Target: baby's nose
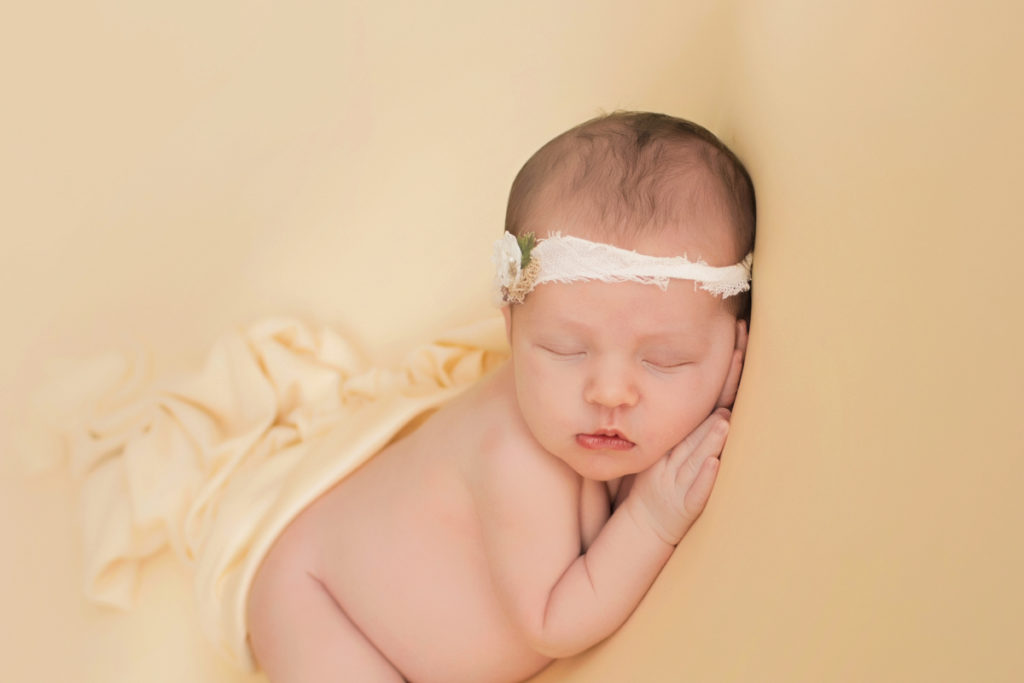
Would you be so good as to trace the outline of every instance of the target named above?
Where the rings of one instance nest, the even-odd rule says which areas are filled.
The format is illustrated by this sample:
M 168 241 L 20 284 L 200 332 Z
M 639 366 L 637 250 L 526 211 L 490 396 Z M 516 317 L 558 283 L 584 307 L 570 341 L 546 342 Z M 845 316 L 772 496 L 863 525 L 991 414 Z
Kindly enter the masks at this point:
M 589 378 L 584 394 L 584 398 L 587 402 L 609 408 L 628 407 L 636 405 L 639 395 L 631 374 L 622 368 L 608 362 L 601 367 L 596 368 Z

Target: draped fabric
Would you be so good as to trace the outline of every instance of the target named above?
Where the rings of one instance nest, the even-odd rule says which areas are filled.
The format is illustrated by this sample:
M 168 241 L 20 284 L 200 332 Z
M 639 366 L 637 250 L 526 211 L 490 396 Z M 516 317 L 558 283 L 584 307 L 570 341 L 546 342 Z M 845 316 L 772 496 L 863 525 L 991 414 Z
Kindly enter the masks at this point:
M 463 390 L 507 358 L 504 331 L 500 317 L 464 328 L 414 351 L 398 369 L 371 368 L 344 338 L 327 329 L 315 329 L 291 319 L 274 317 L 226 334 L 214 344 L 202 370 L 154 380 L 145 355 L 109 356 L 64 377 L 45 393 L 52 397 L 77 397 L 78 403 L 63 428 L 71 469 L 80 480 L 86 592 L 91 600 L 123 608 L 130 608 L 141 562 L 168 546 L 193 569 L 194 586 L 205 633 L 225 652 L 244 667 L 253 665 L 246 645 L 245 604 L 251 580 L 275 538 L 303 508 L 366 461 L 415 420 Z

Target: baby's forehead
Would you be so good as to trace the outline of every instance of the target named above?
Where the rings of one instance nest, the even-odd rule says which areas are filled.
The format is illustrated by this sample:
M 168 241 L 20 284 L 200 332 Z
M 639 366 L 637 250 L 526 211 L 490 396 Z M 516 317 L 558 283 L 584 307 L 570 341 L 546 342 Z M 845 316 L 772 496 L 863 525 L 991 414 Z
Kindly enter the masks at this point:
M 698 289 L 692 281 L 670 281 L 664 290 L 657 285 L 634 282 L 602 282 L 548 283 L 540 285 L 527 297 L 526 306 L 533 324 L 553 334 L 573 334 L 634 339 L 689 338 L 702 336 L 710 321 L 726 313 L 719 298 Z

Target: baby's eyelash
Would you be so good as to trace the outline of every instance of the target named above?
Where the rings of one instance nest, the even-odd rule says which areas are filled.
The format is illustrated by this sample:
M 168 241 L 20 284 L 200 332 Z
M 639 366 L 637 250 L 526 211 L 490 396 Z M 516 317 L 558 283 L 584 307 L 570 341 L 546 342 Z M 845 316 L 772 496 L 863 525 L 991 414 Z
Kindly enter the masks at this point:
M 582 356 L 585 352 L 581 351 L 565 350 L 560 350 L 545 346 L 539 344 L 539 348 L 559 358 L 573 358 Z
M 657 370 L 666 371 L 676 370 L 691 364 L 691 361 L 683 361 L 672 363 L 661 363 L 649 360 L 643 360 L 642 363 L 647 366 Z

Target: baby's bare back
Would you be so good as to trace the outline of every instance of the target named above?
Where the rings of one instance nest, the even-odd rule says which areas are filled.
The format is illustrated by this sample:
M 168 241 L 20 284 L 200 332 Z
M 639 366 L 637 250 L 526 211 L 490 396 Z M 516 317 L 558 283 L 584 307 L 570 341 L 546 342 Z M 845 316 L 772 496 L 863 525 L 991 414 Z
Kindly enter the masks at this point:
M 514 406 L 501 383 L 492 381 L 472 390 L 430 417 L 413 434 L 392 444 L 302 512 L 283 536 L 294 535 L 304 547 L 293 560 L 309 564 L 304 570 L 320 581 L 346 616 L 401 673 L 412 681 L 517 681 L 545 666 L 551 659 L 535 652 L 512 624 L 497 597 L 485 553 L 473 485 L 478 458 L 486 457 L 486 443 L 494 420 L 508 420 L 508 410 Z

